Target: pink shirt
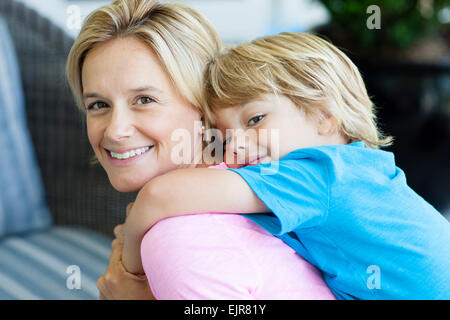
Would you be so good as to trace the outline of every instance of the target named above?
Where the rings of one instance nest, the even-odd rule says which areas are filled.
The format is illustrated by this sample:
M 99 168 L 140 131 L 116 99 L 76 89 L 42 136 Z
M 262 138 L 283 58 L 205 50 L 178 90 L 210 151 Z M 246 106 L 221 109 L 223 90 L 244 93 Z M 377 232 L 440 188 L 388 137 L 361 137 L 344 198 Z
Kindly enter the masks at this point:
M 249 299 L 271 300 L 284 299 L 336 299 L 323 280 L 320 271 L 301 257 L 281 240 L 273 236 L 251 221 L 238 214 L 229 214 L 210 213 L 206 214 L 188 215 L 165 219 L 157 223 L 146 234 L 141 245 L 142 263 L 154 296 L 159 300 L 190 299 L 215 299 L 219 300 L 228 299 L 232 300 Z

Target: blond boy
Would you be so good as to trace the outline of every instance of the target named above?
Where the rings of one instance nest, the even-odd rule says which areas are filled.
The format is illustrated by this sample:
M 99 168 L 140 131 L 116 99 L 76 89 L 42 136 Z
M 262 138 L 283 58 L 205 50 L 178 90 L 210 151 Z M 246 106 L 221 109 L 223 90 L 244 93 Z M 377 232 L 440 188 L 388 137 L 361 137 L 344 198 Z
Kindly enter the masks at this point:
M 281 239 L 311 263 L 320 269 L 329 288 L 339 299 L 450 299 L 450 225 L 444 217 L 407 185 L 404 172 L 395 165 L 393 154 L 378 148 L 391 143 L 391 138 L 383 136 L 377 128 L 373 105 L 367 94 L 363 81 L 356 67 L 341 51 L 323 39 L 310 34 L 282 33 L 237 46 L 216 57 L 209 65 L 205 78 L 205 93 L 208 117 L 224 134 L 226 157 L 229 170 L 194 169 L 177 170 L 153 179 L 140 192 L 125 225 L 124 267 L 133 272 L 140 272 L 139 244 L 146 231 L 156 222 L 166 217 L 207 212 L 247 213 L 246 217 Z M 259 133 L 277 131 L 275 140 Z

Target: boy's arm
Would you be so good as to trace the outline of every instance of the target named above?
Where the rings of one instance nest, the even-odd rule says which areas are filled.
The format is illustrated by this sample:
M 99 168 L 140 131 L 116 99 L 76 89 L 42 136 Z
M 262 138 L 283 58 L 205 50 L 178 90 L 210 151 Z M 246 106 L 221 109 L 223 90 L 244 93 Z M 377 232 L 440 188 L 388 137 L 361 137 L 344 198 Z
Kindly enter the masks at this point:
M 195 169 L 181 169 L 172 171 L 151 180 L 142 188 L 130 213 L 129 217 L 145 224 L 147 229 L 160 220 L 166 218 L 181 215 L 210 212 L 231 213 L 259 213 L 271 211 L 265 205 L 254 193 L 242 177 L 233 171 L 203 168 Z
M 243 178 L 233 171 L 204 168 L 197 168 L 193 169 L 181 169 L 172 171 L 153 179 L 142 188 L 138 195 L 125 224 L 125 238 L 123 256 L 124 267 L 131 273 L 142 273 L 143 269 L 140 263 L 140 243 L 147 230 L 160 220 L 166 218 L 181 215 L 210 212 L 233 213 L 260 213 L 269 211 L 262 201 L 255 195 Z

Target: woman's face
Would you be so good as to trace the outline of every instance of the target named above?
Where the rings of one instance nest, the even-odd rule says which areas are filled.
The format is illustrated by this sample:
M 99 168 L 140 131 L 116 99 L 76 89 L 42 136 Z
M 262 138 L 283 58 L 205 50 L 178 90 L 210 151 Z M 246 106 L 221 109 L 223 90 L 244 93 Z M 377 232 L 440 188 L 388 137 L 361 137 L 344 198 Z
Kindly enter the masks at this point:
M 132 37 L 114 39 L 99 45 L 90 50 L 85 59 L 82 71 L 83 96 L 86 109 L 88 137 L 96 156 L 108 175 L 110 182 L 118 191 L 125 192 L 135 191 L 141 188 L 146 182 L 159 175 L 182 166 L 171 161 L 172 150 L 176 145 L 179 149 L 180 140 L 172 139 L 172 132 L 177 129 L 183 129 L 191 135 L 191 142 L 199 132 L 194 132 L 194 122 L 200 120 L 200 113 L 177 94 L 167 74 L 160 64 L 154 52 L 147 45 Z

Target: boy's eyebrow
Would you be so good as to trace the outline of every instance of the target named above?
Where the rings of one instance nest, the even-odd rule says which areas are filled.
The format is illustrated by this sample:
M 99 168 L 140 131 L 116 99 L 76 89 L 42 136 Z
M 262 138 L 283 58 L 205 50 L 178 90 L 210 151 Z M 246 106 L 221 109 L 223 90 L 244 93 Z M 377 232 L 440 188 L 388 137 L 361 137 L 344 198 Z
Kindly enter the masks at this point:
M 261 98 L 257 98 L 259 99 L 255 99 L 243 104 L 241 107 L 241 109 L 247 108 L 248 106 L 253 104 L 256 103 L 261 103 L 266 104 L 270 101 L 266 101 L 268 100 Z
M 153 91 L 157 93 L 162 93 L 162 90 L 153 86 L 143 86 L 135 88 L 133 88 L 128 90 L 129 92 L 138 93 L 136 92 L 149 91 Z M 93 92 L 91 92 L 83 94 L 83 100 L 85 100 L 91 98 L 104 98 L 104 97 L 97 93 Z

